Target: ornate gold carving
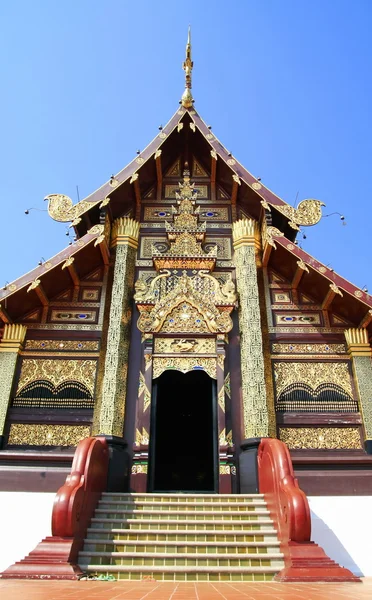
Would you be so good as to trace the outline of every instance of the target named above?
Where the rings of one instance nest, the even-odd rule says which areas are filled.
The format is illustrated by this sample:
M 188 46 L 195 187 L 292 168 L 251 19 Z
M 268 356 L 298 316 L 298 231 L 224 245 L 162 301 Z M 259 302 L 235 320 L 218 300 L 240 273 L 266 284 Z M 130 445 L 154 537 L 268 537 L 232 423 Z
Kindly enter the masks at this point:
M 224 389 L 227 396 L 231 399 L 231 386 L 230 377 L 230 373 L 228 373 L 225 378 L 224 385 Z
M 321 384 L 332 383 L 341 387 L 349 396 L 353 397 L 350 375 L 347 362 L 312 362 L 274 362 L 274 372 L 277 397 L 290 385 L 296 383 L 305 383 L 315 391 Z
M 275 208 L 289 219 L 289 224 L 294 230 L 299 230 L 299 226 L 311 226 L 317 224 L 320 220 L 322 216 L 322 212 L 321 207 L 326 205 L 322 202 L 314 199 L 308 199 L 300 202 L 297 208 L 292 207 L 289 205 L 275 205 Z
M 148 465 L 146 464 L 135 464 L 132 466 L 131 473 L 134 474 L 147 474 L 148 472 Z
M 217 377 L 217 363 L 216 358 L 208 357 L 199 357 L 192 356 L 188 357 L 153 357 L 153 377 L 154 379 L 160 376 L 165 371 L 169 369 L 177 370 L 186 373 L 193 370 L 204 370 L 211 378 L 216 379 Z
M 104 231 L 104 225 L 102 224 L 97 224 L 95 225 L 87 231 L 88 234 L 93 235 L 97 235 L 97 236 L 101 235 Z
M 363 296 L 363 292 L 359 290 L 356 290 L 354 293 L 354 295 L 358 298 L 362 298 Z
M 79 425 L 56 425 L 34 424 L 11 424 L 8 441 L 8 445 L 54 446 L 76 446 L 83 439 L 90 435 L 90 427 Z
M 361 441 L 359 428 L 355 427 L 335 428 L 331 427 L 327 428 L 322 428 L 315 427 L 311 428 L 279 428 L 279 435 L 280 439 L 287 444 L 290 449 L 361 449 Z
M 24 387 L 32 381 L 43 380 L 48 380 L 56 387 L 62 383 L 68 381 L 77 381 L 85 385 L 91 394 L 94 395 L 94 389 L 96 369 L 97 364 L 96 360 L 71 360 L 35 359 L 25 358 L 22 362 L 21 371 L 16 394 L 18 395 Z
M 266 243 L 267 244 L 271 246 L 275 249 L 277 248 L 276 244 L 273 238 L 276 237 L 284 237 L 284 235 L 281 231 L 276 228 L 271 226 L 267 226 L 266 220 L 264 220 L 262 226 L 262 243 L 265 248 Z
M 210 152 L 212 158 L 217 161 L 217 160 L 218 157 L 216 152 L 213 148 Z
M 63 270 L 68 267 L 72 265 L 74 261 L 75 260 L 73 256 L 70 256 L 63 264 L 61 268 Z
M 336 294 L 341 295 L 339 296 L 343 297 L 343 294 L 336 284 L 332 282 L 329 286 L 332 291 Z
M 262 187 L 262 185 L 258 182 L 253 182 L 251 185 L 252 188 L 257 191 L 261 189 Z
M 225 392 L 224 387 L 222 387 L 219 392 L 218 395 L 218 403 L 222 411 L 225 412 Z M 224 432 L 225 434 L 225 429 Z
M 276 354 L 346 354 L 346 349 L 344 344 L 320 344 L 316 343 L 314 344 L 285 343 L 274 343 L 272 346 L 272 352 Z
M 167 295 L 164 300 L 160 300 L 150 312 L 143 310 L 138 321 L 138 327 L 142 332 L 159 331 L 179 333 L 195 332 L 206 333 L 227 332 L 231 330 L 232 326 L 232 322 L 228 312 L 218 309 L 210 300 L 205 298 L 193 290 L 190 285 L 186 292 L 182 290 L 176 290 Z
M 95 351 L 99 350 L 99 341 L 60 340 L 27 340 L 25 346 L 25 350 L 39 350 L 44 351 L 57 350 L 65 352 L 66 351 L 79 351 L 83 352 L 88 351 Z
M 144 394 L 144 399 L 143 397 L 144 405 L 143 410 L 145 411 L 149 406 L 151 402 L 151 394 L 146 384 L 145 378 L 142 372 L 140 372 L 139 377 L 139 384 L 138 395 Z
M 139 228 L 139 223 L 133 219 L 128 217 L 122 217 L 115 220 L 112 227 L 112 240 L 111 242 L 113 246 L 120 245 L 128 245 L 132 248 L 136 250 L 138 246 Z
M 30 285 L 27 289 L 27 293 L 35 289 L 40 285 L 41 281 L 40 279 L 35 279 Z
M 135 285 L 136 290 L 134 298 L 140 313 L 138 327 L 142 332 L 203 333 L 228 332 L 232 327 L 232 321 L 229 315 L 237 300 L 234 284 L 231 277 L 221 283 L 209 273 L 216 263 L 216 247 L 210 244 L 203 249 L 201 245 L 205 235 L 205 223 L 199 224 L 200 207 L 194 208 L 198 193 L 194 188 L 195 184 L 190 182 L 190 173 L 186 162 L 183 180 L 179 185 L 180 192 L 176 192 L 177 209 L 172 206 L 173 222 L 165 225 L 170 249 L 159 248 L 154 238 L 147 238 L 152 247 L 151 251 L 156 269 L 160 274 L 149 283 L 143 276 L 138 279 Z M 184 269 L 180 277 L 175 270 L 172 276 L 169 269 L 180 269 Z M 145 249 L 146 238 L 142 238 L 141 252 Z M 186 268 L 193 269 L 194 276 L 188 275 Z M 220 238 L 223 243 L 229 242 L 228 238 Z
M 155 338 L 154 353 L 159 354 L 185 353 L 214 354 L 216 353 L 216 345 L 215 338 Z
M 309 269 L 305 262 L 301 259 L 300 258 L 297 262 L 297 266 L 302 270 L 307 271 L 305 272 L 309 273 Z
M 224 464 L 220 464 L 219 467 L 219 474 L 222 475 L 229 475 L 231 474 L 230 467 L 229 465 Z
M 177 195 L 179 191 L 179 185 L 173 184 L 166 184 L 165 187 L 165 198 L 174 199 L 176 199 Z M 207 199 L 208 197 L 208 186 L 206 185 L 199 185 L 199 183 L 196 190 L 195 188 L 195 192 L 197 199 Z
M 61 194 L 52 194 L 45 197 L 44 200 L 48 201 L 48 213 L 51 218 L 56 221 L 61 222 L 75 221 L 75 223 L 80 221 L 79 216 L 96 204 L 83 200 L 74 205 L 72 200 L 68 196 Z
M 235 223 L 234 236 L 237 287 L 240 299 L 239 310 L 240 343 L 244 436 L 248 438 L 253 437 L 263 437 L 268 436 L 269 426 L 269 421 L 267 409 L 264 364 L 259 297 L 255 252 L 255 246 L 251 243 L 245 243 L 237 244 L 238 240 L 247 237 L 254 238 L 256 230 L 255 221 L 245 219 Z

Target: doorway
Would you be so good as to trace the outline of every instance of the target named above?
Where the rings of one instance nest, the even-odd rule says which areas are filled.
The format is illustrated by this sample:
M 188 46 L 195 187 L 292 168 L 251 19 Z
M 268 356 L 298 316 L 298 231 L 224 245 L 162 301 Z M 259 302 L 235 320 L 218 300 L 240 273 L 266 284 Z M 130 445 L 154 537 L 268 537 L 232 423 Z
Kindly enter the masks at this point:
M 178 492 L 218 492 L 218 439 L 217 416 L 216 382 L 202 370 L 194 370 L 185 374 L 175 370 L 167 370 L 154 381 L 152 398 L 150 440 L 150 466 L 149 491 Z

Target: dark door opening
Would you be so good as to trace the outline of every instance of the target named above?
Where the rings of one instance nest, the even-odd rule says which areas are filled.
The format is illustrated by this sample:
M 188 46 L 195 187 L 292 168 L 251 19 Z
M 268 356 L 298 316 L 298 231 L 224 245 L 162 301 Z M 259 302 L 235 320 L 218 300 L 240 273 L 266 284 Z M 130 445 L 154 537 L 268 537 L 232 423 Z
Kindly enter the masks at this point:
M 194 491 L 217 492 L 218 478 L 217 470 L 218 466 L 216 384 L 204 371 L 197 370 L 184 374 L 174 370 L 167 370 L 154 382 L 151 415 L 150 450 L 150 468 L 149 491 Z

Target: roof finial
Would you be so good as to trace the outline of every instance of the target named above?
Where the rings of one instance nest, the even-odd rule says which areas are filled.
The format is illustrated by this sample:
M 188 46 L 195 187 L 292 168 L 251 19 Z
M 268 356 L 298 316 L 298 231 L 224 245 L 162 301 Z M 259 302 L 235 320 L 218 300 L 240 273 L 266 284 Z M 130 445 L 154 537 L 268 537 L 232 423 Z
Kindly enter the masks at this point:
M 182 105 L 186 108 L 190 108 L 194 102 L 191 91 L 191 76 L 193 65 L 191 58 L 191 29 L 189 25 L 188 32 L 188 37 L 186 47 L 186 59 L 183 64 L 183 68 L 185 72 L 185 90 L 182 96 L 181 101 Z

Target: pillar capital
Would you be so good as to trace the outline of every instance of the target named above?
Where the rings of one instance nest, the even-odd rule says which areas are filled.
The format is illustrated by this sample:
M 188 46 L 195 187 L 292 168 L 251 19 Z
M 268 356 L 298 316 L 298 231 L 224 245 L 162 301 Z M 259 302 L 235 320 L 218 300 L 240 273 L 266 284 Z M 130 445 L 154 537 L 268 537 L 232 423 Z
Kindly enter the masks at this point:
M 22 347 L 24 342 L 27 330 L 26 326 L 19 324 L 6 324 L 4 327 L 4 331 L 3 336 L 0 343 L 0 352 L 13 352 L 18 353 Z
M 233 245 L 235 250 L 243 246 L 253 246 L 257 253 L 261 248 L 261 238 L 257 222 L 253 219 L 243 218 L 233 224 Z
M 140 225 L 138 221 L 128 217 L 120 217 L 114 221 L 112 228 L 111 247 L 115 247 L 119 245 L 127 245 L 131 247 L 136 250 L 138 248 L 139 230 Z
M 371 349 L 368 338 L 368 333 L 366 329 L 360 328 L 351 328 L 344 331 L 344 333 L 348 348 L 348 351 L 351 356 L 371 356 Z

